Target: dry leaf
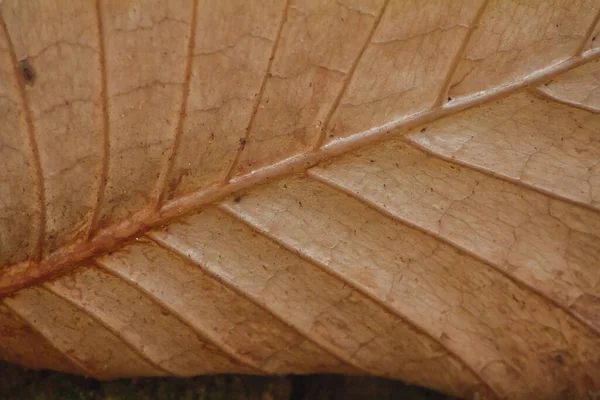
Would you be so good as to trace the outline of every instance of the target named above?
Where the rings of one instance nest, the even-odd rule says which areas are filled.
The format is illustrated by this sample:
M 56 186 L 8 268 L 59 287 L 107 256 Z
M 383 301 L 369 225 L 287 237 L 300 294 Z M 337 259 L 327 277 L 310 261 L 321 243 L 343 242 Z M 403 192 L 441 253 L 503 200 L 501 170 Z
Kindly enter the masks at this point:
M 100 378 L 227 373 L 264 374 L 346 373 L 391 377 L 469 399 L 588 399 L 600 390 L 600 154 L 599 1 L 438 0 L 425 2 L 397 0 L 316 0 L 32 1 L 0 1 L 0 357 L 30 368 L 48 368 Z

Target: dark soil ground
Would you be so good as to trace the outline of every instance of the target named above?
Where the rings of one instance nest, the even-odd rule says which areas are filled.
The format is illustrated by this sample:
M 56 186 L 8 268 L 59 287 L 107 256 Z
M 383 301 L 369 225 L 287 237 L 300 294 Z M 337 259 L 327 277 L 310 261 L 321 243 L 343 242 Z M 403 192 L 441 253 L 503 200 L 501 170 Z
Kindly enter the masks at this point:
M 373 378 L 332 375 L 294 376 L 288 377 L 266 377 L 231 375 L 208 376 L 185 379 L 169 378 L 151 378 L 132 380 L 120 380 L 105 382 L 49 371 L 27 371 L 19 367 L 0 361 L 0 400 L 94 400 L 98 399 L 109 400 L 167 399 L 180 400 L 299 400 L 388 400 L 447 400 L 449 397 L 422 388 L 405 385 L 397 381 Z

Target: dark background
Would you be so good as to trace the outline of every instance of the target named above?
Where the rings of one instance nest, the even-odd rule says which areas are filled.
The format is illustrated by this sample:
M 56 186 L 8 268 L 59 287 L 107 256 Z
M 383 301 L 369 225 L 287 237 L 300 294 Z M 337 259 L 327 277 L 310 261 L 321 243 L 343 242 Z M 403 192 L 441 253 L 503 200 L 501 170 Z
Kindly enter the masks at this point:
M 150 378 L 104 382 L 77 376 L 48 371 L 28 371 L 0 360 L 0 400 L 55 400 L 103 399 L 110 400 L 164 399 L 183 400 L 219 400 L 223 399 L 264 400 L 348 400 L 371 399 L 444 400 L 452 398 L 418 387 L 405 385 L 398 381 L 384 379 L 335 375 L 320 375 L 277 377 L 267 377 L 236 375 L 205 376 L 186 379 L 170 378 Z

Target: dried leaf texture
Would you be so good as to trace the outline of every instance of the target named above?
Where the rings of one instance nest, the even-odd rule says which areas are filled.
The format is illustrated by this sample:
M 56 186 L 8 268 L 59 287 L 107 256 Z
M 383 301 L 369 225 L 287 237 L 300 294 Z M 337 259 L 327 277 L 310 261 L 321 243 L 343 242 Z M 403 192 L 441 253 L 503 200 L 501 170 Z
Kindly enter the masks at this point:
M 270 374 L 346 373 L 391 377 L 468 399 L 588 399 L 600 392 L 600 154 L 599 1 L 499 1 L 295 0 L 243 1 L 18 1 L 4 0 L 0 5 L 0 358 L 31 368 L 47 368 L 105 379 L 139 376 L 186 376 L 221 373 Z

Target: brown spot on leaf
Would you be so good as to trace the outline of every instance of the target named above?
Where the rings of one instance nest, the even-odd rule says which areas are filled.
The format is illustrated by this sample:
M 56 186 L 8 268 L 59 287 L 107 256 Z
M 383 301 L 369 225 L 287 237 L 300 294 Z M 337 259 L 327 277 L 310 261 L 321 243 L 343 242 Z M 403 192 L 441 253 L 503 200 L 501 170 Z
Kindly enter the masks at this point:
M 19 72 L 24 82 L 29 85 L 33 85 L 35 83 L 36 75 L 36 74 L 28 59 L 24 59 L 19 62 L 18 66 Z
M 556 361 L 562 364 L 564 361 L 564 359 L 562 355 L 560 354 L 556 354 L 554 357 Z

